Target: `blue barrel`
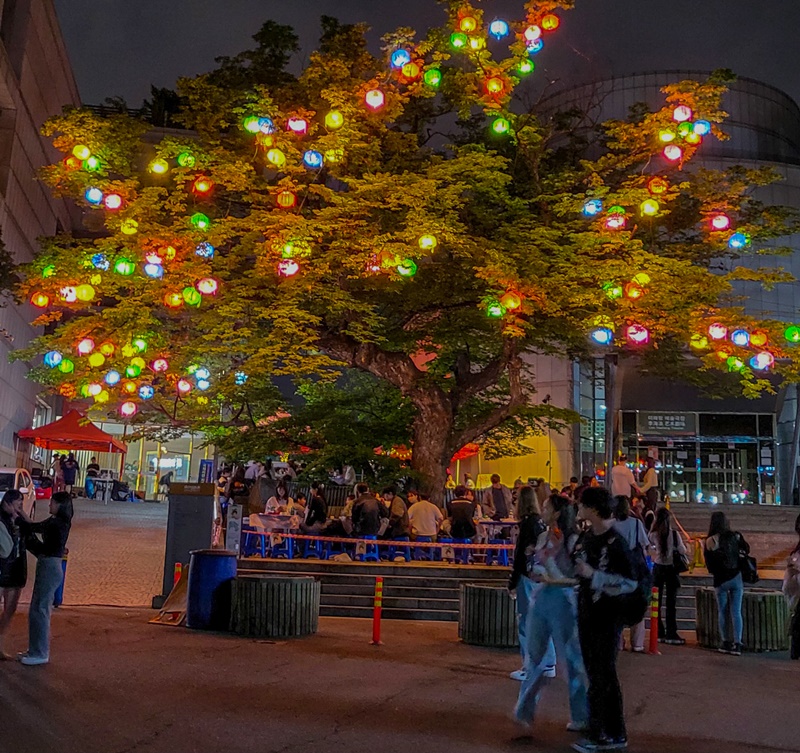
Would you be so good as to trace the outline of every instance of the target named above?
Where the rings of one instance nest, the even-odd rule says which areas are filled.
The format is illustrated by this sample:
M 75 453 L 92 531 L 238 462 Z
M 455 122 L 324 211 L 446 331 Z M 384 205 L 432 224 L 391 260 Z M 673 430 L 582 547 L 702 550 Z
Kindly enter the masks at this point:
M 235 552 L 224 550 L 209 550 L 192 550 L 190 557 L 187 602 L 187 619 L 186 623 L 189 628 L 198 629 L 228 631 L 230 622 L 232 585 L 237 571 L 237 556 Z

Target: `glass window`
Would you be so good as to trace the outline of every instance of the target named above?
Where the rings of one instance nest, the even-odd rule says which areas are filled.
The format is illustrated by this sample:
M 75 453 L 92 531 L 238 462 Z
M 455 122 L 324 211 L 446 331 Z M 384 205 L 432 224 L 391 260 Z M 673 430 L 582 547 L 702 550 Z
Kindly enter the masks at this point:
M 15 488 L 15 473 L 0 473 L 0 491 L 5 491 L 10 490 Z

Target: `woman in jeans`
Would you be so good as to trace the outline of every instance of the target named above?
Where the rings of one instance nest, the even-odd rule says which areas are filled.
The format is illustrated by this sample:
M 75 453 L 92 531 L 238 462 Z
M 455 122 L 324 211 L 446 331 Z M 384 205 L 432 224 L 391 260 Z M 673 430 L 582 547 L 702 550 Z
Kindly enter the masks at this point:
M 719 610 L 719 628 L 722 640 L 719 652 L 738 656 L 741 655 L 743 626 L 742 614 L 743 582 L 739 564 L 740 552 L 749 553 L 749 546 L 740 533 L 731 531 L 725 514 L 720 511 L 712 513 L 708 535 L 704 548 L 704 555 L 707 568 L 714 580 Z
M 518 617 L 519 642 L 523 663 L 522 668 L 511 673 L 511 678 L 518 681 L 524 681 L 530 668 L 529 664 L 527 632 L 528 614 L 535 598 L 538 587 L 528 576 L 528 562 L 540 537 L 546 530 L 534 489 L 528 485 L 520 489 L 518 500 L 519 535 L 517 539 L 508 587 L 512 595 L 516 597 L 516 606 Z M 555 650 L 550 640 L 545 663 L 545 676 L 555 677 Z
M 645 559 L 650 556 L 651 544 L 643 523 L 632 511 L 628 497 L 622 496 L 615 497 L 616 506 L 614 512 L 615 521 L 613 527 L 623 538 L 631 551 L 641 549 Z M 630 639 L 632 653 L 644 653 L 645 634 L 646 628 L 644 619 L 630 628 Z M 624 651 L 624 628 L 620 636 L 619 649 Z
M 24 538 L 21 534 L 18 521 L 22 510 L 23 496 L 19 491 L 11 489 L 5 492 L 0 503 L 0 525 L 4 528 L 12 542 L 12 548 L 10 554 L 0 562 L 0 595 L 2 599 L 3 609 L 0 615 L 0 660 L 7 660 L 13 658 L 4 651 L 3 643 L 5 634 L 16 611 L 21 593 L 27 582 L 27 558 Z
M 578 637 L 576 583 L 572 556 L 577 540 L 575 522 L 576 510 L 569 497 L 553 493 L 545 502 L 542 512 L 544 521 L 548 526 L 548 533 L 540 538 L 533 553 L 530 577 L 538 586 L 535 599 L 529 608 L 525 636 L 527 641 L 528 669 L 522 684 L 514 714 L 515 720 L 524 725 L 529 725 L 534 718 L 545 676 L 545 659 L 554 641 L 557 655 L 566 662 L 568 679 L 571 719 L 567 727 L 569 731 L 585 732 L 588 728 L 587 678 Z
M 51 498 L 49 508 L 51 517 L 38 523 L 32 522 L 23 512 L 20 516 L 20 527 L 26 538 L 27 549 L 37 557 L 34 587 L 29 610 L 29 649 L 18 657 L 23 665 L 41 665 L 49 662 L 50 639 L 50 620 L 54 595 L 63 580 L 62 560 L 65 553 L 73 512 L 70 492 L 55 492 Z
M 685 555 L 687 550 L 679 534 L 672 526 L 672 517 L 668 508 L 662 507 L 657 512 L 653 529 L 649 535 L 654 565 L 653 571 L 654 583 L 658 589 L 659 633 L 660 642 L 673 645 L 682 645 L 686 642 L 677 632 L 677 594 L 681 584 L 678 572 L 674 564 L 674 556 L 676 552 Z M 661 616 L 661 609 L 664 602 L 666 603 L 666 631 Z

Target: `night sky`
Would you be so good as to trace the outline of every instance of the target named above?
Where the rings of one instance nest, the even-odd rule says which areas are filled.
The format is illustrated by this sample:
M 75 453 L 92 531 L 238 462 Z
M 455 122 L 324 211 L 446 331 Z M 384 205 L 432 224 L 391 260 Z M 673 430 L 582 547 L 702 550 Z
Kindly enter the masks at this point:
M 373 48 L 376 52 L 380 35 L 398 26 L 410 26 L 420 31 L 445 19 L 443 8 L 431 0 L 238 0 L 55 0 L 83 102 L 98 103 L 108 96 L 122 95 L 131 106 L 138 106 L 149 93 L 150 84 L 172 87 L 178 76 L 199 73 L 214 67 L 214 56 L 234 54 L 251 46 L 250 37 L 267 18 L 295 26 L 304 48 L 294 66 L 298 69 L 317 39 L 319 15 L 334 15 L 344 22 L 364 21 L 371 25 Z M 563 85 L 617 74 L 656 69 L 730 68 L 740 75 L 758 79 L 782 89 L 800 101 L 800 70 L 797 37 L 800 26 L 800 2 L 793 0 L 662 0 L 578 0 L 576 10 L 563 14 L 562 28 L 548 39 L 546 47 L 536 60 L 539 81 L 557 81 Z M 488 17 L 518 18 L 523 3 L 509 0 L 488 0 L 482 4 Z

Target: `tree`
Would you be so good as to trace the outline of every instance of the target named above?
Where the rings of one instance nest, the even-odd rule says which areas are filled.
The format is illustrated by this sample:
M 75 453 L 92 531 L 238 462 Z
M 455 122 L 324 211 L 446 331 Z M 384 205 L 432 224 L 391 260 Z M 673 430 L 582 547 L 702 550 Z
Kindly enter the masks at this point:
M 92 396 L 99 411 L 116 411 L 133 421 L 211 429 L 213 423 L 255 432 L 272 407 L 268 395 L 275 375 L 336 380 L 343 366 L 368 372 L 398 389 L 414 410 L 412 468 L 434 494 L 440 493 L 449 459 L 466 444 L 498 433 L 504 442 L 576 419 L 574 415 L 537 398 L 528 353 L 584 358 L 606 342 L 658 373 L 689 367 L 734 372 L 747 395 L 774 388 L 766 369 L 797 380 L 797 355 L 783 339 L 783 323 L 748 319 L 732 294 L 734 280 L 746 278 L 772 284 L 788 278 L 781 272 L 738 268 L 728 274 L 708 269 L 712 260 L 757 252 L 797 226 L 787 209 L 762 205 L 752 192 L 777 178 L 770 171 L 739 168 L 720 171 L 687 168 L 705 138 L 722 138 L 724 74 L 705 82 L 683 81 L 666 88 L 664 108 L 605 125 L 591 136 L 541 120 L 518 100 L 542 37 L 549 43 L 568 0 L 529 0 L 519 23 L 487 25 L 480 8 L 450 2 L 448 25 L 419 38 L 408 28 L 385 37 L 384 59 L 371 58 L 362 40 L 363 29 L 326 21 L 322 44 L 298 79 L 277 75 L 236 89 L 208 75 L 180 81 L 181 119 L 192 132 L 150 144 L 145 125 L 121 116 L 102 119 L 79 109 L 51 120 L 44 129 L 67 158 L 43 173 L 55 193 L 81 198 L 93 236 L 48 238 L 20 290 L 46 307 L 38 322 L 54 328 L 18 356 L 46 355 L 32 375 L 69 396 Z M 730 341 L 728 330 L 750 333 Z

